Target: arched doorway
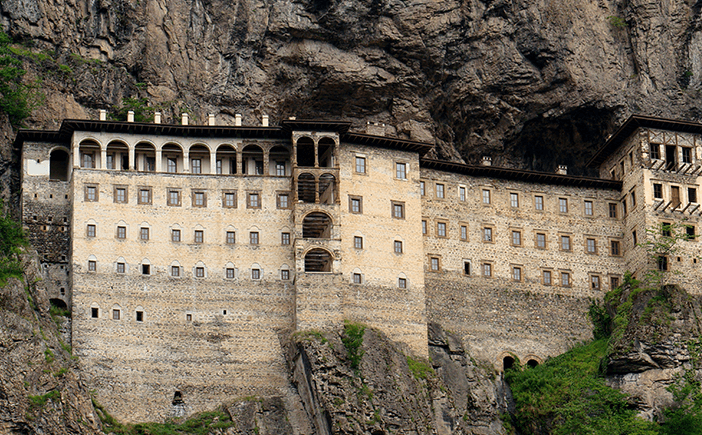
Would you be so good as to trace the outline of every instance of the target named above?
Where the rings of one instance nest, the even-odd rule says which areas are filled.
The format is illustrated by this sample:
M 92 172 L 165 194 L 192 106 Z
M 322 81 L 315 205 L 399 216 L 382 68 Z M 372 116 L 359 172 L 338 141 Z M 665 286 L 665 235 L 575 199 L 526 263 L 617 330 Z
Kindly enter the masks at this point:
M 297 185 L 297 192 L 298 200 L 307 203 L 315 203 L 316 198 L 315 191 L 315 177 L 311 174 L 307 173 L 303 173 L 298 176 Z
M 302 226 L 303 234 L 303 238 L 331 238 L 332 219 L 325 213 L 319 212 L 313 212 L 308 214 L 307 214 L 303 220 Z
M 333 139 L 327 137 L 325 138 L 321 138 L 318 143 L 318 155 L 319 167 L 333 167 L 335 163 L 335 158 L 334 154 L 335 142 Z
M 336 199 L 335 188 L 335 177 L 330 174 L 322 174 L 319 179 L 319 203 L 324 204 L 334 204 Z
M 511 356 L 505 356 L 503 359 L 503 371 L 513 368 L 515 363 L 515 359 Z
M 69 165 L 69 156 L 68 152 L 62 149 L 56 149 L 51 152 L 50 157 L 50 179 L 53 180 L 64 181 L 68 181 Z
M 332 272 L 332 259 L 331 255 L 327 250 L 316 248 L 309 251 L 305 256 L 305 272 Z
M 314 143 L 312 139 L 308 137 L 303 137 L 297 140 L 296 146 L 297 166 L 300 167 L 315 167 L 315 147 Z

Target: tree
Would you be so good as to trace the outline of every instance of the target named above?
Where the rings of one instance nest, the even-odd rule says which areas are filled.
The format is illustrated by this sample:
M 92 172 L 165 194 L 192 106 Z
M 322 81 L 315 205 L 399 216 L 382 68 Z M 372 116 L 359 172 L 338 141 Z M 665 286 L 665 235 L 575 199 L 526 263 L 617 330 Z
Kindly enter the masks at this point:
M 4 285 L 8 277 L 21 277 L 23 271 L 20 256 L 23 247 L 28 245 L 22 228 L 18 222 L 9 217 L 4 207 L 4 202 L 0 199 L 0 285 Z
M 41 94 L 35 91 L 35 87 L 25 85 L 22 80 L 26 72 L 22 67 L 22 62 L 10 51 L 11 38 L 4 32 L 0 25 L 0 110 L 8 115 L 10 123 L 16 127 L 20 125 L 22 121 L 30 115 L 34 107 L 39 104 L 41 98 Z
M 121 107 L 114 106 L 113 109 L 114 113 L 109 116 L 114 120 L 119 121 L 126 121 L 129 111 L 134 111 L 134 122 L 150 122 L 153 120 L 154 112 L 154 108 L 148 106 L 148 102 L 147 98 L 140 98 L 126 97 L 123 98 Z

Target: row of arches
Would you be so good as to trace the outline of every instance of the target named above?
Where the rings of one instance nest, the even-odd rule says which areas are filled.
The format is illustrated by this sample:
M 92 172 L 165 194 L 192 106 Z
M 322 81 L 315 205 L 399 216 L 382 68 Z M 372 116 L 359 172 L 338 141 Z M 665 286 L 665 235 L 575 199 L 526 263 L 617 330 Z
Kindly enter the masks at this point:
M 315 140 L 311 137 L 307 136 L 299 137 L 295 142 L 295 152 L 296 166 L 301 167 L 330 168 L 335 167 L 337 160 L 336 153 L 337 143 L 332 137 L 322 137 Z
M 502 365 L 503 371 L 514 368 L 516 363 L 516 357 L 512 354 L 507 354 L 502 359 Z M 540 363 L 538 358 L 534 356 L 526 356 L 526 366 L 532 368 L 537 367 Z
M 337 185 L 336 177 L 330 173 L 326 173 L 316 176 L 312 173 L 304 172 L 297 176 L 295 181 L 296 191 L 298 201 L 305 203 L 312 203 L 333 205 L 338 202 Z

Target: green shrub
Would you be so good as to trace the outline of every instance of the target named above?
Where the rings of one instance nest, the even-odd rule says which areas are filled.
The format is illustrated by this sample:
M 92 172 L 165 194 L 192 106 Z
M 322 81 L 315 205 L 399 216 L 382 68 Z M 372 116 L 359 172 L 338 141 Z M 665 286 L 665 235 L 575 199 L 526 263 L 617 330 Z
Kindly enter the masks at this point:
M 121 107 L 114 106 L 113 111 L 110 115 L 111 119 L 118 121 L 126 121 L 128 117 L 128 111 L 134 111 L 134 122 L 152 122 L 155 110 L 151 107 L 149 107 L 147 98 L 140 98 L 124 97 L 122 101 Z
M 57 390 L 53 390 L 43 395 L 39 395 L 35 396 L 31 395 L 29 396 L 30 406 L 32 408 L 43 408 L 49 400 L 56 402 L 60 401 L 61 393 Z
M 20 224 L 9 216 L 1 198 L 0 200 L 0 287 L 4 286 L 10 277 L 22 278 L 23 270 L 20 259 L 20 255 L 23 247 L 27 246 L 28 242 Z M 2 74 L 1 65 L 0 67 L 0 75 Z
M 351 363 L 351 367 L 354 369 L 358 369 L 364 352 L 361 348 L 365 331 L 365 326 L 359 323 L 344 321 L 344 333 L 342 337 L 342 342 L 346 348 L 348 357 Z

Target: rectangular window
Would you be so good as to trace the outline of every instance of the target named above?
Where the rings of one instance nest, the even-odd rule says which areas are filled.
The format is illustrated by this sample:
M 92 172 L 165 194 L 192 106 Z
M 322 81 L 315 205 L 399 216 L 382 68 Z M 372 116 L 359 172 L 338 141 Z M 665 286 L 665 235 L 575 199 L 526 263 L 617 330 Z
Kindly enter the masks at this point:
M 636 196 L 635 192 L 632 191 L 630 194 L 631 206 L 633 210 L 636 206 Z
M 406 180 L 407 176 L 407 164 L 405 163 L 396 163 L 396 178 L 399 179 Z
M 83 163 L 82 167 L 85 168 L 94 168 L 95 161 L 94 160 L 94 155 L 91 153 L 83 153 L 82 158 L 83 156 Z
M 443 238 L 447 237 L 446 224 L 445 222 L 437 222 L 437 237 L 441 237 Z
M 622 200 L 621 205 L 622 203 L 623 216 L 626 216 L 627 214 L 627 205 L 626 198 L 625 196 Z
M 247 206 L 249 208 L 261 208 L 260 195 L 259 193 L 250 192 L 252 193 L 248 193 L 248 197 Z
M 405 212 L 404 203 L 393 201 L 392 202 L 392 214 L 393 218 L 398 219 L 404 219 L 405 217 Z
M 427 222 L 426 220 L 422 220 L 422 233 L 423 235 L 427 235 Z
M 363 249 L 363 238 L 358 236 L 354 236 L 354 248 L 357 249 Z
M 237 201 L 236 192 L 223 192 L 223 207 L 228 208 L 236 208 L 237 206 Z
M 170 206 L 180 206 L 181 204 L 181 194 L 179 190 L 169 190 L 168 192 L 168 196 L 167 205 Z
M 126 227 L 122 226 L 118 226 L 117 228 L 116 237 L 119 239 L 126 239 Z
M 521 281 L 522 279 L 522 271 L 521 267 L 512 267 L 512 279 L 515 281 Z
M 436 186 L 436 198 L 438 198 L 443 199 L 445 196 L 445 186 L 442 184 L 437 183 Z
M 286 269 L 282 269 L 284 270 L 281 270 L 281 280 L 289 280 L 290 278 L 290 271 Z
M 460 236 L 461 240 L 465 241 L 468 239 L 467 226 L 465 225 L 461 225 L 460 228 Z
M 140 240 L 147 241 L 145 240 L 149 240 L 149 228 L 145 228 L 144 227 L 140 228 Z
M 356 173 L 360 173 L 365 174 L 366 172 L 366 158 L 364 157 L 356 156 L 355 159 L 355 169 Z
M 171 238 L 172 242 L 180 242 L 181 240 L 181 230 L 179 229 L 172 229 L 171 234 Z
M 226 234 L 226 243 L 229 244 L 235 244 L 235 239 L 236 239 L 234 231 L 227 231 Z
M 586 216 L 593 216 L 593 202 L 591 201 L 586 200 L 585 202 L 584 200 L 584 211 Z
M 544 209 L 544 201 L 543 196 L 537 196 L 539 195 L 535 196 L 535 209 L 541 211 L 545 210 Z
M 407 282 L 406 278 L 399 278 L 398 281 L 398 287 L 403 289 L 407 288 Z
M 118 309 L 113 309 L 112 314 L 113 312 L 113 317 L 112 315 L 113 320 L 120 320 L 120 310 Z
M 667 271 L 668 269 L 668 258 L 665 256 L 659 256 L 657 261 L 658 265 L 658 270 L 661 271 Z
M 430 257 L 430 267 L 432 271 L 439 271 L 440 269 L 440 262 L 438 257 Z
M 223 164 L 221 159 L 217 159 L 219 160 L 216 160 L 216 174 L 222 174 L 222 164 Z
M 466 201 L 466 188 L 463 186 L 459 186 L 459 200 L 463 202 Z
M 180 275 L 180 267 L 178 266 L 171 266 L 170 270 L 172 278 L 173 277 L 179 277 Z
M 128 197 L 127 192 L 127 188 L 125 187 L 117 187 L 115 188 L 114 197 L 114 202 L 119 203 L 127 203 L 127 199 Z
M 519 198 L 517 193 L 510 193 L 510 206 L 514 208 L 518 208 L 519 206 Z
M 202 230 L 195 230 L 194 233 L 194 237 L 193 242 L 199 244 L 204 243 L 204 231 Z
M 191 162 L 191 173 L 196 174 L 201 174 L 202 172 L 202 160 L 200 159 L 192 159 Z
M 635 247 L 638 243 L 637 238 L 637 234 L 635 230 L 633 231 L 632 232 L 632 236 L 633 246 Z
M 228 279 L 234 279 L 235 277 L 235 269 L 233 268 L 226 268 L 225 271 L 225 277 Z
M 482 192 L 482 200 L 483 204 L 490 204 L 491 202 L 491 194 L 490 190 L 486 189 L 483 189 Z
M 119 273 L 125 273 L 125 263 L 119 262 L 116 265 L 116 272 Z
M 552 272 L 547 270 L 544 270 L 542 276 L 544 286 L 545 285 L 551 285 L 552 283 Z
M 695 226 L 691 225 L 685 225 L 685 240 L 694 240 L 696 237 L 695 230 Z
M 536 247 L 540 249 L 545 249 L 546 247 L 546 234 L 544 233 L 537 233 L 536 236 Z
M 486 242 L 493 242 L 493 229 L 490 227 L 484 227 L 483 230 L 483 241 Z
M 561 272 L 561 285 L 564 287 L 570 287 L 571 284 L 570 273 L 566 272 Z
M 403 252 L 403 242 L 401 241 L 395 240 L 394 243 L 394 252 L 398 254 L 402 254 Z
M 660 159 L 660 145 L 658 144 L 652 143 L 648 146 L 650 146 L 650 158 L 653 159 Z
M 568 211 L 568 203 L 566 198 L 559 198 L 559 211 L 562 213 L 567 213 Z
M 671 186 L 671 206 L 673 209 L 677 208 L 681 205 L 680 188 L 679 186 Z
M 285 233 L 281 233 L 281 244 L 284 245 L 290 245 L 291 242 L 290 233 L 284 232 Z
M 682 163 L 687 164 L 693 163 L 692 162 L 692 149 L 688 147 L 682 147 Z
M 206 207 L 206 193 L 202 191 L 194 191 L 192 194 L 192 206 L 195 207 Z
M 620 242 L 618 241 L 612 240 L 611 243 L 611 255 L 614 256 L 620 256 L 621 254 L 620 246 Z
M 360 273 L 353 273 L 353 283 L 356 284 L 361 284 L 362 282 L 362 277 Z
M 140 188 L 139 190 L 138 199 L 138 203 L 141 204 L 151 204 L 151 189 L 149 188 Z
M 98 318 L 99 316 L 99 310 L 100 309 L 92 307 L 94 308 L 91 308 L 91 317 L 94 318 Z
M 350 213 L 358 214 L 362 213 L 362 197 L 356 196 L 349 196 L 349 209 Z
M 591 238 L 587 238 L 589 239 L 586 239 L 586 250 L 588 254 L 595 254 L 597 253 L 596 244 L 596 240 Z
M 96 236 L 96 225 L 92 224 L 88 224 L 87 227 L 86 237 L 92 238 Z
M 425 183 L 424 181 L 420 181 L 420 192 L 421 196 L 425 196 L 426 193 L 425 188 Z
M 663 197 L 662 188 L 662 184 L 654 183 L 653 186 L 653 197 L 656 199 L 662 199 Z
M 203 278 L 205 275 L 205 271 L 204 267 L 196 267 L 195 270 L 195 276 L 199 278 Z
M 571 249 L 570 240 L 570 236 L 561 236 L 561 249 L 565 251 L 570 251 Z
M 486 277 L 492 277 L 492 264 L 490 263 L 484 263 L 482 264 L 483 276 Z
M 139 322 L 143 322 L 143 319 L 144 315 L 143 311 L 136 311 L 136 321 Z
M 277 161 L 276 160 L 275 165 L 276 176 L 285 176 L 286 172 L 285 161 Z
M 619 287 L 619 277 L 610 277 L 610 285 L 611 289 L 615 289 Z
M 170 158 L 167 158 L 167 172 L 170 173 L 176 173 L 177 171 L 177 158 L 172 157 L 168 157 Z
M 88 263 L 88 271 L 96 271 L 96 261 L 94 260 L 89 260 Z
M 688 188 L 688 202 L 691 203 L 697 203 L 697 192 L 696 188 Z
M 96 186 L 85 186 L 85 201 L 88 202 L 93 202 L 98 201 L 98 187 Z
M 513 246 L 521 246 L 521 232 L 519 231 L 512 231 L 511 234 L 511 241 Z
M 611 218 L 617 218 L 617 204 L 615 203 L 610 203 L 608 204 L 609 216 Z
M 467 276 L 470 276 L 471 274 L 471 265 L 470 261 L 464 261 L 463 268 L 463 274 Z
M 258 245 L 259 243 L 259 232 L 250 232 L 250 244 L 253 245 Z
M 106 168 L 109 169 L 115 169 L 114 156 L 115 158 L 114 154 L 110 154 L 106 155 Z
M 600 282 L 600 277 L 596 275 L 592 275 L 590 278 L 591 284 L 591 288 L 594 290 L 600 290 L 601 285 Z
M 277 195 L 277 208 L 280 209 L 285 209 L 289 208 L 289 194 L 285 193 L 282 193 Z
M 186 314 L 186 321 L 190 322 L 191 320 L 192 322 L 192 314 Z
M 150 264 L 143 264 L 142 263 L 141 268 L 142 275 L 150 275 Z

